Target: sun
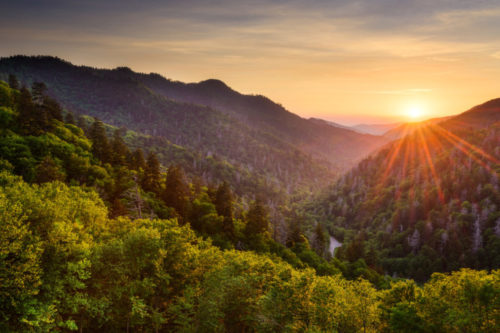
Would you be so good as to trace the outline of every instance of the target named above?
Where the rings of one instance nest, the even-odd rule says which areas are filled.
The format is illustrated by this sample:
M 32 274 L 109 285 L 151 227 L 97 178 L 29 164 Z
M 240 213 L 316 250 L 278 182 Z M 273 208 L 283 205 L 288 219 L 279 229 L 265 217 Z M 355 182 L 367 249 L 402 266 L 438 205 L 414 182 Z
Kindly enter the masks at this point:
M 415 120 L 416 120 L 422 117 L 424 112 L 423 113 L 423 109 L 420 106 L 414 105 L 410 106 L 409 106 L 406 111 L 406 114 L 410 119 Z

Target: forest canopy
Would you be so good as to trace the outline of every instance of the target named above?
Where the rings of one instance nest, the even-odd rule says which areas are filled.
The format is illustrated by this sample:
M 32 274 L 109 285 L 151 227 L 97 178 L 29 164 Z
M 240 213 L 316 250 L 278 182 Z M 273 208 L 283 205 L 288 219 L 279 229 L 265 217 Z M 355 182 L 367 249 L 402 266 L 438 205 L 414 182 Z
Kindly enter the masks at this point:
M 490 332 L 500 329 L 500 270 L 481 270 L 463 269 L 448 273 L 434 273 L 423 285 L 404 279 L 394 279 L 384 275 L 365 257 L 333 258 L 326 252 L 327 238 L 323 225 L 317 224 L 309 234 L 297 220 L 306 225 L 308 216 L 294 210 L 282 215 L 287 224 L 293 222 L 285 240 L 279 241 L 276 225 L 271 224 L 270 214 L 274 213 L 261 197 L 255 195 L 252 200 L 235 192 L 229 182 L 206 184 L 202 179 L 187 175 L 180 164 L 162 165 L 154 150 L 131 146 L 127 140 L 141 135 L 83 115 L 74 115 L 47 94 L 46 86 L 39 81 L 28 90 L 12 77 L 9 84 L 0 81 L 0 330 L 9 332 L 36 331 L 121 332 L 125 331 L 242 332 L 271 332 L 320 331 L 343 332 Z

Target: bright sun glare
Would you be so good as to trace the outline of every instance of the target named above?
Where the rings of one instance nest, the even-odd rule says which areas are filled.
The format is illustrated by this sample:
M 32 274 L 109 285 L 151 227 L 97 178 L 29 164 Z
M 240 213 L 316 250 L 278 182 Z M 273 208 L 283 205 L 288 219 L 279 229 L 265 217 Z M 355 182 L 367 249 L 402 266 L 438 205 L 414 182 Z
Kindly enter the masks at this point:
M 410 118 L 415 120 L 416 119 L 420 118 L 423 114 L 422 108 L 414 105 L 415 106 L 410 106 L 407 110 L 407 116 Z

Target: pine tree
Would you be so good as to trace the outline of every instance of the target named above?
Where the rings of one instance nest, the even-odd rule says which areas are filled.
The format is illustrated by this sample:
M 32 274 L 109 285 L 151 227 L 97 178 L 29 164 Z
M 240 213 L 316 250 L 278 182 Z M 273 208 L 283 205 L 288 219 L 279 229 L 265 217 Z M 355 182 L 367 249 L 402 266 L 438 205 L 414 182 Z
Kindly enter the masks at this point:
M 113 138 L 111 142 L 112 159 L 112 163 L 116 165 L 122 165 L 122 166 L 126 164 L 126 158 L 129 152 L 128 148 L 124 142 L 121 136 L 121 134 L 122 130 L 118 129 L 114 132 Z
M 111 158 L 111 152 L 109 143 L 107 139 L 106 132 L 103 123 L 98 118 L 94 118 L 94 121 L 91 126 L 89 130 L 89 137 L 92 142 L 92 151 L 95 156 L 100 160 L 104 162 L 109 162 Z
M 305 236 L 303 235 L 302 226 L 301 228 L 302 222 L 302 218 L 296 216 L 290 223 L 289 227 L 289 231 L 286 243 L 287 247 L 292 247 L 296 244 L 305 242 Z
M 43 98 L 42 107 L 47 114 L 48 118 L 51 119 L 55 119 L 62 122 L 63 121 L 62 110 L 62 109 L 59 103 L 55 100 L 50 97 L 46 96 L 43 96 Z
M 77 126 L 82 129 L 85 134 L 87 135 L 88 131 L 87 123 L 84 117 L 80 115 L 77 120 Z
M 191 192 L 191 199 L 193 199 L 193 200 L 201 194 L 203 190 L 203 181 L 201 178 L 201 177 L 195 175 L 195 176 L 192 177 L 191 181 L 192 187 Z
M 144 171 L 142 182 L 142 186 L 145 191 L 154 192 L 152 193 L 159 194 L 160 192 L 160 181 L 161 183 L 160 174 L 160 164 L 157 157 L 155 153 L 151 152 L 148 155 Z
M 144 171 L 146 167 L 146 163 L 142 149 L 138 148 L 134 152 L 129 154 L 128 161 L 130 168 L 137 171 L 141 170 Z
M 231 191 L 227 182 L 222 182 L 224 183 L 220 184 L 215 195 L 215 202 L 214 202 L 218 215 L 224 217 L 223 225 L 223 229 L 226 236 L 233 240 L 234 236 L 233 210 L 233 201 Z
M 43 129 L 47 126 L 47 120 L 44 113 L 38 111 L 33 103 L 31 94 L 27 88 L 23 87 L 21 91 L 18 103 L 18 122 L 22 133 L 26 135 L 39 135 L 43 133 Z
M 174 208 L 181 218 L 184 218 L 186 215 L 186 209 L 187 197 L 189 193 L 187 185 L 184 179 L 185 177 L 182 169 L 178 166 L 170 166 L 167 172 L 166 184 L 165 189 L 162 195 L 163 200 L 167 206 Z
M 325 252 L 326 235 L 320 223 L 317 223 L 315 228 L 314 231 L 313 242 L 313 247 L 320 256 L 323 256 Z
M 268 216 L 267 212 L 260 199 L 256 199 L 251 206 L 247 214 L 246 218 L 247 222 L 245 228 L 245 234 L 249 237 L 258 234 L 263 233 L 267 231 L 269 226 Z

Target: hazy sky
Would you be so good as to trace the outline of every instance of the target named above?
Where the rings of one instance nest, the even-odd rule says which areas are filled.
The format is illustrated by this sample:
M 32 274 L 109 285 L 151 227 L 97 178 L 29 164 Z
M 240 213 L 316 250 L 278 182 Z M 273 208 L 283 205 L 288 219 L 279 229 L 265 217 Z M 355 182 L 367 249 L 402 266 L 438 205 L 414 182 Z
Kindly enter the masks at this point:
M 157 72 L 171 79 L 191 82 L 212 78 L 219 78 L 236 90 L 246 93 L 264 94 L 288 109 L 305 117 L 314 116 L 346 123 L 369 122 L 388 122 L 406 117 L 409 108 L 421 109 L 426 117 L 457 113 L 492 98 L 500 97 L 500 1 L 496 0 L 351 0 L 241 1 L 233 0 L 207 1 L 175 0 L 110 1 L 42 0 L 34 1 L 4 0 L 0 2 L 0 56 L 19 54 L 55 55 L 77 64 L 111 68 L 124 65 L 141 72 Z

